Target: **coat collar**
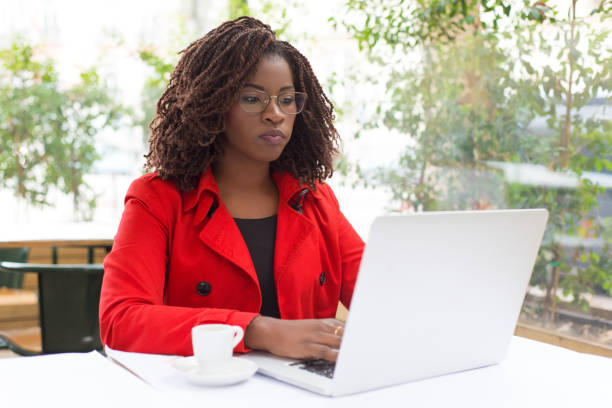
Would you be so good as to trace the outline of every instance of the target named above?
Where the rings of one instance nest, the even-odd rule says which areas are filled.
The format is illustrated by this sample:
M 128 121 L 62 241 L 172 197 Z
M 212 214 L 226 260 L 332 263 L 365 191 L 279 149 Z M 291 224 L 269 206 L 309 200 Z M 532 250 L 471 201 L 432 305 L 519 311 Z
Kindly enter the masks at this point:
M 308 186 L 299 182 L 296 178 L 287 172 L 279 173 L 275 172 L 272 175 L 279 192 L 279 201 L 282 203 L 288 203 L 299 193 L 304 189 L 307 189 L 312 197 L 319 198 L 319 192 L 312 189 Z M 211 193 L 219 200 L 219 189 L 214 177 L 212 170 L 209 166 L 202 174 L 198 186 L 194 189 L 183 194 L 183 211 L 187 212 L 193 209 L 199 202 L 203 193 L 207 191 Z
M 193 224 L 197 225 L 207 219 L 206 226 L 198 234 L 200 240 L 212 250 L 244 270 L 257 285 L 258 279 L 248 249 L 237 226 L 234 222 L 228 223 L 232 216 L 224 205 L 220 203 L 219 188 L 209 167 L 202 175 L 197 188 L 185 193 L 183 197 L 183 210 L 186 212 L 194 210 Z M 312 190 L 287 173 L 272 173 L 279 193 L 278 218 L 274 262 L 275 275 L 277 280 L 285 271 L 291 257 L 311 236 L 315 230 L 313 222 L 301 215 L 301 208 L 297 211 L 291 207 L 291 201 L 305 189 L 309 191 L 309 196 L 320 199 L 321 192 Z
M 219 191 L 218 186 L 214 178 L 212 171 L 209 166 L 207 170 L 202 173 L 198 186 L 196 188 L 184 193 L 183 196 L 183 211 L 187 212 L 193 209 L 198 203 L 203 192 L 208 191 L 215 195 L 213 196 L 219 197 Z

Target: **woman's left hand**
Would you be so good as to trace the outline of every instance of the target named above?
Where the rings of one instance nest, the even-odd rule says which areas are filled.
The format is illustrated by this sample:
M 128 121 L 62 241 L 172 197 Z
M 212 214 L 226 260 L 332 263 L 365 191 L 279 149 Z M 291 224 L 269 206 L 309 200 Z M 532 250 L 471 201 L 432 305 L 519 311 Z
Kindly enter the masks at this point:
M 263 316 L 257 316 L 247 328 L 245 335 L 245 346 L 252 349 L 264 350 L 279 356 L 297 359 L 324 359 L 330 361 L 336 361 L 344 329 L 344 322 L 332 318 L 320 319 L 290 320 L 284 320 Z

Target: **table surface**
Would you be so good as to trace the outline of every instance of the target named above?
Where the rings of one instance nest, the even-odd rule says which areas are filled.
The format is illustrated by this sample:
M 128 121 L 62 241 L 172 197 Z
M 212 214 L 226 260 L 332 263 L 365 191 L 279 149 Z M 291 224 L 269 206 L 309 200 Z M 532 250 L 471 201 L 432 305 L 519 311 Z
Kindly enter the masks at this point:
M 72 222 L 70 223 L 5 224 L 0 230 L 0 247 L 18 247 L 27 246 L 31 247 L 42 246 L 108 246 L 112 245 L 114 236 L 117 230 L 117 223 L 81 222 Z
M 169 362 L 178 357 L 109 351 L 109 356 L 120 362 L 122 366 L 96 353 L 68 354 L 0 360 L 0 388 L 2 392 L 1 402 L 11 402 L 7 406 L 55 405 L 61 401 L 64 406 L 82 405 L 107 407 L 112 405 L 125 406 L 136 400 L 139 406 L 192 407 L 199 406 L 240 407 L 274 407 L 278 406 L 309 407 L 413 406 L 418 407 L 575 407 L 610 407 L 612 376 L 612 359 L 584 354 L 514 336 L 506 358 L 499 365 L 452 374 L 344 397 L 325 397 L 258 374 L 240 384 L 222 387 L 204 387 L 190 384 L 174 371 Z

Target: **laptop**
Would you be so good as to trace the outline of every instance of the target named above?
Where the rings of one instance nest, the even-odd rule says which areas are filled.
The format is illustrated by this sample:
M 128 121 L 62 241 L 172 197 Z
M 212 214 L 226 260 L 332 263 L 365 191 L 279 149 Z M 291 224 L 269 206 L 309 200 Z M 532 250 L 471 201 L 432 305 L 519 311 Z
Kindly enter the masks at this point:
M 463 211 L 459 212 L 430 212 L 407 215 L 380 216 L 373 222 L 363 256 L 337 361 L 334 366 L 322 360 L 306 362 L 277 357 L 265 352 L 252 352 L 241 357 L 256 362 L 260 373 L 324 395 L 339 396 L 496 364 L 504 358 L 511 340 L 548 218 L 546 209 L 523 210 Z

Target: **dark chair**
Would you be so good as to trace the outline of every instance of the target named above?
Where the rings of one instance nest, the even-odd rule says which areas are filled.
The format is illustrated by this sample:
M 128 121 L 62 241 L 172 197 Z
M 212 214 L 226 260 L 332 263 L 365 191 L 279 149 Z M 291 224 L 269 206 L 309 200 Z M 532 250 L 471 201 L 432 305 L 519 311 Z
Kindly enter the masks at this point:
M 98 308 L 103 274 L 103 264 L 73 265 L 47 265 L 6 262 L 0 262 L 0 271 L 4 271 L 20 273 L 38 273 L 39 316 L 40 320 L 42 347 L 42 352 L 35 352 L 23 349 L 6 336 L 0 334 L 0 349 L 7 348 L 20 355 L 29 355 L 59 353 L 64 352 L 85 352 L 95 350 L 102 351 L 102 345 L 99 334 Z
M 0 261 L 20 262 L 23 263 L 27 262 L 29 251 L 29 247 L 24 247 L 20 248 L 0 248 Z M 24 274 L 12 272 L 0 272 L 0 287 L 5 287 L 13 289 L 21 289 L 23 286 Z

